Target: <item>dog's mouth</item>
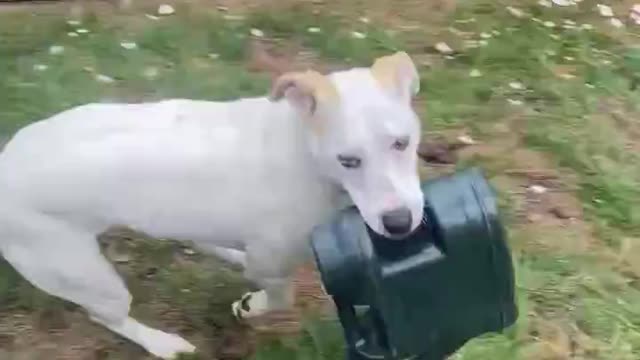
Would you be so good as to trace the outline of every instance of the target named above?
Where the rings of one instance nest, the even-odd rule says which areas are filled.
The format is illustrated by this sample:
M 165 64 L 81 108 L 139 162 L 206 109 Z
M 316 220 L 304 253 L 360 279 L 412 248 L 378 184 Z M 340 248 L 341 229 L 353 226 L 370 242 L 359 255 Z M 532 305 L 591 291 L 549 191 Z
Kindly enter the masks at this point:
M 426 215 L 427 214 L 423 214 L 422 218 L 419 224 L 415 228 L 408 232 L 401 234 L 393 234 L 386 232 L 388 231 L 379 232 L 375 230 L 365 221 L 364 222 L 368 232 L 371 234 L 375 234 L 375 236 L 384 238 L 385 239 L 393 241 L 402 241 L 408 239 L 412 237 L 423 230 L 425 226 L 428 226 Z
M 415 234 L 420 231 L 423 225 L 421 222 L 421 224 L 417 226 L 412 230 L 406 233 L 402 234 L 391 234 L 387 232 L 383 234 L 378 234 L 390 240 L 399 241 L 407 239 L 411 237 Z
M 420 233 L 423 229 L 424 225 L 421 224 L 411 231 L 404 234 L 396 234 L 380 233 L 374 230 L 367 224 L 366 225 L 367 231 L 370 237 L 379 239 L 383 241 L 387 241 L 395 243 L 400 243 L 404 241 L 407 241 L 413 238 L 416 234 Z

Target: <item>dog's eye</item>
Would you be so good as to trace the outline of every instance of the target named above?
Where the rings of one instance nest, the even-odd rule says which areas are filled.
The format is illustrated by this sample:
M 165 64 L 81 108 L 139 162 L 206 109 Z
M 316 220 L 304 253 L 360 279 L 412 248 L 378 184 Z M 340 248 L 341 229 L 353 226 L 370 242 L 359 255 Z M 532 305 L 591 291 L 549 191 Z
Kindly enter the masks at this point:
M 348 169 L 355 169 L 360 167 L 362 162 L 361 158 L 360 158 L 356 156 L 342 155 L 338 155 L 337 157 L 342 166 Z
M 396 139 L 393 144 L 392 147 L 394 150 L 403 151 L 408 147 L 409 143 L 409 138 L 407 137 L 405 138 Z

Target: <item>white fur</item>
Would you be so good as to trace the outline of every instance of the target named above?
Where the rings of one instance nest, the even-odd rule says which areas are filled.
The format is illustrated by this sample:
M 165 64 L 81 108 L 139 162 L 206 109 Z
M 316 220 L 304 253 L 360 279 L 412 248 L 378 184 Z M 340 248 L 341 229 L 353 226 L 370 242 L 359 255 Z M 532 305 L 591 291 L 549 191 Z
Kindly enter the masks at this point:
M 415 151 L 420 135 L 419 123 L 407 100 L 399 101 L 378 86 L 367 68 L 331 74 L 340 96 L 340 103 L 319 108 L 312 117 L 326 122 L 323 134 L 313 132 L 302 109 L 291 101 L 271 102 L 265 97 L 223 102 L 176 100 L 139 104 L 91 104 L 77 107 L 21 129 L 0 155 L 0 252 L 30 282 L 51 294 L 82 305 L 95 320 L 160 357 L 171 360 L 180 352 L 192 352 L 196 348 L 179 337 L 146 327 L 128 316 L 131 298 L 124 283 L 101 253 L 94 237 L 113 225 L 124 225 L 157 237 L 191 240 L 203 250 L 244 266 L 247 278 L 264 289 L 248 300 L 256 308 L 242 314 L 251 316 L 292 305 L 290 278 L 293 268 L 306 258 L 308 236 L 313 227 L 327 220 L 341 208 L 341 193 L 344 188 L 374 231 L 384 233 L 379 217 L 383 211 L 404 204 L 412 209 L 415 228 L 422 218 L 422 197 L 417 176 Z M 356 170 L 344 169 L 335 158 L 341 152 L 353 152 L 363 157 L 363 168 Z M 405 153 L 394 152 L 389 148 L 395 136 L 411 136 L 411 144 Z

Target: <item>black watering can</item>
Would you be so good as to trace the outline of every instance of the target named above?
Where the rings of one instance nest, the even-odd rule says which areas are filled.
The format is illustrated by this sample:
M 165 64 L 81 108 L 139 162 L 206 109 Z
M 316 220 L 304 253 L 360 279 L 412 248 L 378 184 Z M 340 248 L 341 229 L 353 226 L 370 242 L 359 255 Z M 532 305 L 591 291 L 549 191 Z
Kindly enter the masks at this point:
M 406 239 L 398 240 L 387 239 L 369 230 L 355 208 L 346 210 L 333 222 L 317 228 L 312 235 L 312 246 L 325 289 L 335 302 L 347 343 L 349 360 L 378 359 L 442 360 L 460 348 L 469 340 L 485 333 L 501 331 L 515 322 L 518 312 L 515 304 L 513 264 L 498 215 L 495 197 L 491 188 L 479 170 L 474 168 L 423 183 L 426 223 Z

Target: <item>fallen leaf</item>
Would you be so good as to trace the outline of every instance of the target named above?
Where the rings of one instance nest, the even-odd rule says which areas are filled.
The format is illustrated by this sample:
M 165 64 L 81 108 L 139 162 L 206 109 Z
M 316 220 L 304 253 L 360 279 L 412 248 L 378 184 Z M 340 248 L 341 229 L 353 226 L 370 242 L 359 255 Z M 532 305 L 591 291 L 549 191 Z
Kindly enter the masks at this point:
M 525 89 L 525 86 L 520 82 L 510 82 L 509 85 L 509 87 L 515 90 L 521 90 Z
M 468 135 L 460 135 L 462 136 L 458 136 L 457 139 L 461 144 L 466 145 L 472 145 L 476 144 L 476 142 L 473 138 Z
M 231 21 L 241 21 L 245 19 L 245 17 L 241 15 L 227 14 L 226 14 L 222 17 L 226 20 Z
M 147 67 L 143 72 L 143 76 L 148 79 L 150 80 L 154 79 L 158 76 L 159 72 L 157 68 L 153 67 Z
M 449 45 L 444 42 L 439 42 L 434 46 L 436 50 L 442 54 L 449 55 L 454 53 L 454 51 Z
M 511 6 L 507 6 L 507 8 L 506 8 L 509 13 L 515 17 L 519 18 L 523 18 L 525 15 L 525 14 L 521 9 Z
M 547 188 L 541 185 L 532 185 L 528 188 L 532 193 L 537 194 L 543 194 L 547 192 L 548 190 Z
M 601 4 L 597 4 L 597 8 L 601 16 L 608 17 L 612 17 L 614 14 L 612 8 L 606 5 Z
M 54 45 L 49 48 L 49 54 L 54 55 L 59 55 L 63 53 L 65 49 L 64 46 L 58 45 Z
M 575 2 L 570 0 L 552 0 L 552 1 L 555 5 L 562 6 L 568 6 L 575 5 Z
M 120 43 L 121 47 L 127 50 L 130 50 L 137 49 L 138 46 L 137 45 L 135 42 L 125 41 L 124 41 Z
M 175 13 L 175 10 L 171 5 L 167 4 L 161 4 L 158 8 L 157 13 L 160 15 L 164 16 L 171 15 Z
M 519 106 L 523 105 L 525 103 L 521 100 L 516 99 L 512 99 L 508 98 L 507 101 L 510 105 Z
M 103 74 L 96 74 L 95 77 L 96 81 L 103 83 L 113 83 L 116 81 L 113 78 Z
M 541 6 L 550 8 L 552 5 L 551 1 L 547 0 L 539 0 L 538 3 Z
M 250 33 L 252 36 L 261 38 L 265 36 L 264 32 L 261 30 L 256 28 L 252 28 L 250 31 Z
M 610 24 L 615 27 L 617 28 L 621 28 L 624 27 L 624 24 L 620 19 L 616 18 L 611 18 L 610 20 Z
M 353 31 L 351 34 L 353 38 L 359 39 L 363 39 L 367 38 L 367 35 L 364 33 L 356 31 Z

